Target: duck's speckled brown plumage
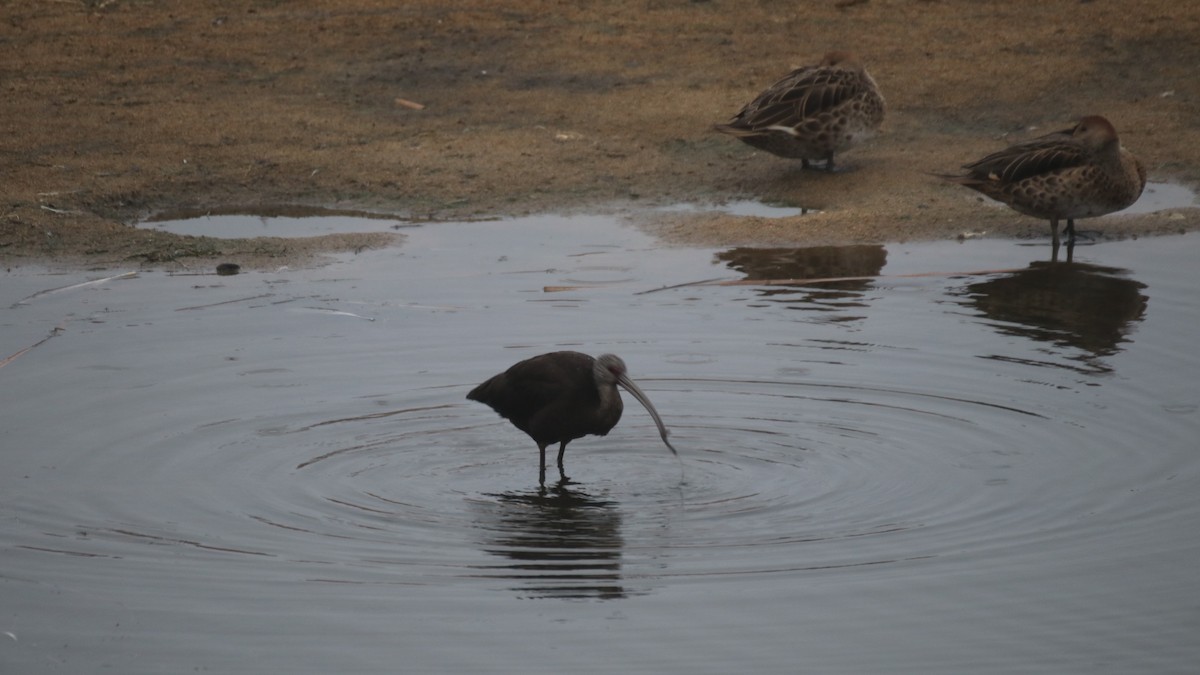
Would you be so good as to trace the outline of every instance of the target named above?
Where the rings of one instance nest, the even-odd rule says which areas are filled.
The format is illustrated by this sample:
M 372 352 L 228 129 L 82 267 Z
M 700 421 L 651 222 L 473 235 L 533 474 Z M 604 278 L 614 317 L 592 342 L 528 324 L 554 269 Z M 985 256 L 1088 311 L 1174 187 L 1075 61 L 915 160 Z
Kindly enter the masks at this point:
M 977 191 L 1007 205 L 1020 213 L 1050 221 L 1054 246 L 1059 246 L 1058 221 L 1066 219 L 1069 244 L 1074 239 L 1074 218 L 1094 217 L 1120 210 L 1133 204 L 1141 194 L 1146 181 L 1146 169 L 1139 160 L 1121 146 L 1115 128 L 1102 116 L 1088 116 L 1081 119 L 1073 128 L 1039 137 L 1007 148 L 964 166 L 968 173 L 963 176 L 940 176 L 945 179 Z
M 760 94 L 726 124 L 715 125 L 713 129 L 735 137 L 752 146 L 782 157 L 801 159 L 807 168 L 809 160 L 825 160 L 827 170 L 833 170 L 833 154 L 844 151 L 875 133 L 882 123 L 885 113 L 885 102 L 875 82 L 855 56 L 845 52 L 834 51 L 827 54 L 820 63 L 795 70 Z

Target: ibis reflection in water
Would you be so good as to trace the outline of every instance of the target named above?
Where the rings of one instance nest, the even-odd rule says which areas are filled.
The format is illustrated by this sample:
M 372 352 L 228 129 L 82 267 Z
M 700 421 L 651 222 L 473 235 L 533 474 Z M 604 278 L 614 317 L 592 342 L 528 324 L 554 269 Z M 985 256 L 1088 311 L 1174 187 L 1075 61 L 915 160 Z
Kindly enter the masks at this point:
M 466 398 L 486 404 L 532 438 L 538 446 L 540 454 L 539 482 L 545 484 L 545 448 L 554 443 L 560 443 L 557 462 L 562 482 L 568 480 L 564 470 L 563 456 L 568 442 L 587 435 L 606 435 L 620 420 L 623 404 L 616 385 L 623 387 L 645 407 L 657 425 L 661 438 L 673 454 L 678 455 L 667 439 L 668 433 L 658 413 L 645 394 L 629 377 L 624 361 L 611 353 L 595 358 L 575 351 L 560 351 L 540 355 L 520 362 L 484 382 L 469 392 Z
M 503 561 L 499 564 L 489 563 L 482 566 L 481 575 L 516 582 L 511 588 L 523 596 L 566 599 L 616 599 L 646 592 L 628 588 L 622 572 L 624 545 L 621 511 L 617 503 L 568 484 L 560 484 L 533 490 L 479 496 L 470 501 L 478 519 L 477 532 L 484 533 L 483 550 Z

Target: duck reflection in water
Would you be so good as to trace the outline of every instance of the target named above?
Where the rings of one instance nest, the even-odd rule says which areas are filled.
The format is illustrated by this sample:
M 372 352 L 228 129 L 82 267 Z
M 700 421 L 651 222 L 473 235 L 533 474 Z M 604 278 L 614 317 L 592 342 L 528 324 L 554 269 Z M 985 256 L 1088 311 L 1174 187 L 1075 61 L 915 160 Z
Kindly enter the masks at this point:
M 508 563 L 488 569 L 487 574 L 522 582 L 513 590 L 536 597 L 571 599 L 614 599 L 627 597 L 628 592 L 622 583 L 622 558 L 624 542 L 621 533 L 622 519 L 615 502 L 590 496 L 582 488 L 569 487 L 566 481 L 529 491 L 487 495 L 495 500 L 476 503 L 482 526 L 489 536 L 483 547 L 487 553 L 507 559 Z
M 878 276 L 886 263 L 887 251 L 882 245 L 852 245 L 793 248 L 762 248 L 740 247 L 718 253 L 715 258 L 731 269 L 747 275 L 746 283 L 761 282 L 759 295 L 772 301 L 788 303 L 788 308 L 826 311 L 832 309 L 842 310 L 865 307 L 862 296 L 871 286 L 873 277 Z M 842 315 L 835 320 L 847 321 L 862 317 Z
M 1133 324 L 1142 320 L 1146 310 L 1145 284 L 1129 278 L 1126 270 L 1082 263 L 1081 262 L 1034 262 L 1027 269 L 966 286 L 962 293 L 971 305 L 992 321 L 992 326 L 1001 333 L 1020 336 L 1055 346 L 1080 350 L 1081 354 L 1069 358 L 1084 365 L 1070 367 L 1092 372 L 1110 372 L 1112 368 L 1099 359 L 1120 352 Z M 1032 365 L 1052 365 L 1040 362 Z M 994 355 L 987 358 L 1004 358 Z

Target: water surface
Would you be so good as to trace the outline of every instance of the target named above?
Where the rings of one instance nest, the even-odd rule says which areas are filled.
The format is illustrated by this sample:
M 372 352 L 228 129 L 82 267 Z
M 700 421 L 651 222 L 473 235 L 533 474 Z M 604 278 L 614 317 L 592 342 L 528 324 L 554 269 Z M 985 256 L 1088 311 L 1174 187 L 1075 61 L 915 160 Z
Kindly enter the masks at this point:
M 1185 673 L 1200 660 L 1195 631 L 1200 622 L 1200 473 L 1195 290 L 1200 239 L 1193 235 L 1079 246 L 1073 264 L 1048 264 L 1049 248 L 1001 241 L 776 250 L 667 248 L 610 218 L 541 218 L 411 227 L 405 246 L 342 257 L 328 267 L 217 277 L 148 272 L 78 287 L 102 274 L 9 271 L 0 287 L 0 372 L 4 470 L 0 475 L 0 662 L 13 672 L 431 672 Z M 522 358 L 557 349 L 618 353 L 663 415 L 683 463 L 665 451 L 647 414 L 631 402 L 612 434 L 573 441 L 565 456 L 571 483 L 539 489 L 534 443 L 483 406 L 463 400 L 470 387 Z

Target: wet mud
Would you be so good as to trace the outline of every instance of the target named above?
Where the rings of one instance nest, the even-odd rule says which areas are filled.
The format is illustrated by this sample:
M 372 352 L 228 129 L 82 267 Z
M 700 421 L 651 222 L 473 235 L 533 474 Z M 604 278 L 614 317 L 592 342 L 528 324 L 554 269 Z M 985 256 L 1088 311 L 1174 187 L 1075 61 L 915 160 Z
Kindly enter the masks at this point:
M 363 250 L 396 242 L 387 232 L 291 240 L 266 238 L 232 241 L 133 229 L 129 224 L 166 211 L 305 206 L 369 211 L 403 218 L 451 220 L 558 212 L 593 212 L 748 199 L 819 212 L 771 219 L 718 212 L 649 218 L 643 224 L 666 242 L 695 245 L 812 245 L 946 239 L 977 232 L 1000 237 L 1043 237 L 1047 226 L 930 178 L 1014 141 L 1065 126 L 1083 114 L 1103 114 L 1115 123 L 1125 146 L 1144 160 L 1152 180 L 1195 187 L 1200 178 L 1200 84 L 1192 65 L 1200 60 L 1200 4 L 1161 0 L 1140 3 L 833 1 L 796 4 L 707 2 L 514 3 L 357 0 L 331 5 L 311 2 L 45 2 L 18 0 L 0 10 L 0 125 L 0 262 L 189 267 L 229 260 L 253 266 L 296 264 L 328 251 Z M 838 172 L 810 171 L 710 131 L 771 82 L 832 47 L 857 51 L 887 97 L 888 113 L 881 135 L 840 157 Z M 1094 228 L 1107 238 L 1195 230 L 1200 212 L 1194 208 L 1105 219 Z

